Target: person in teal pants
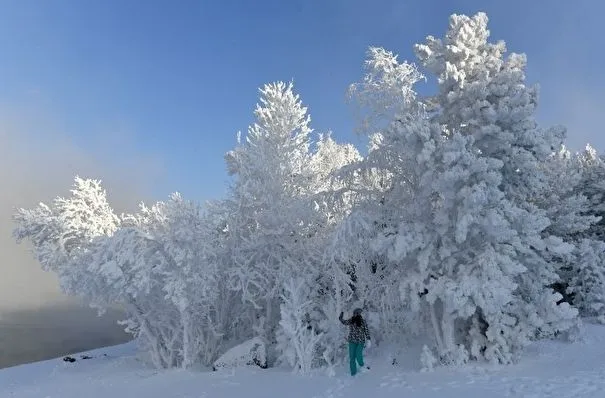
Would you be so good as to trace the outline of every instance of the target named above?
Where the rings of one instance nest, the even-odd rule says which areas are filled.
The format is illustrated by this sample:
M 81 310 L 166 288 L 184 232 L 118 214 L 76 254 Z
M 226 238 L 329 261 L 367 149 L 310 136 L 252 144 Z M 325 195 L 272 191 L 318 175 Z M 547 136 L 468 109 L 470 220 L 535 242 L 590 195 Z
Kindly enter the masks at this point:
M 353 317 L 349 319 L 343 319 L 344 313 L 341 312 L 339 319 L 341 323 L 349 326 L 349 334 L 347 340 L 349 344 L 349 349 L 350 371 L 352 376 L 356 376 L 358 369 L 357 364 L 360 368 L 365 366 L 364 362 L 363 353 L 366 344 L 366 340 L 370 345 L 370 333 L 366 322 L 362 316 L 362 309 L 358 308 L 354 310 Z

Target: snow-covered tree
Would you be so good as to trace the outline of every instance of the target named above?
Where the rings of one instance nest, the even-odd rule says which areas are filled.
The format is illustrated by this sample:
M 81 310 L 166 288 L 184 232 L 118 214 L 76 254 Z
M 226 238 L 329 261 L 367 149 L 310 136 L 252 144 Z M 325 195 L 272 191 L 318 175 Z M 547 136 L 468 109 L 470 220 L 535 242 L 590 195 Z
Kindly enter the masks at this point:
M 95 238 L 106 236 L 110 236 L 120 227 L 120 220 L 108 203 L 105 190 L 101 187 L 101 181 L 76 177 L 70 196 L 66 198 L 58 197 L 49 205 L 41 203 L 33 209 L 18 208 L 13 218 L 16 224 L 14 235 L 18 242 L 25 240 L 30 241 L 33 253 L 36 258 L 45 270 L 55 272 L 58 276 L 63 290 L 69 294 L 81 294 L 86 288 L 87 262 L 79 260 L 86 251 Z
M 308 321 L 316 336 L 313 359 L 296 359 L 306 371 L 308 367 L 331 363 L 335 360 L 333 346 L 342 337 L 333 312 L 339 310 L 339 284 L 335 281 L 344 279 L 332 272 L 334 268 L 326 249 L 332 231 L 350 208 L 352 200 L 347 189 L 347 181 L 338 173 L 342 168 L 356 163 L 362 158 L 353 146 L 336 143 L 329 135 L 320 135 L 315 147 L 311 139 L 310 117 L 290 84 L 277 83 L 264 86 L 261 90 L 261 100 L 255 111 L 257 121 L 249 129 L 245 140 L 226 156 L 229 171 L 234 175 L 234 182 L 226 204 L 229 208 L 227 258 L 232 260 L 232 282 L 256 315 L 249 328 L 266 339 L 270 364 L 280 357 L 285 358 L 285 351 L 296 350 L 292 342 L 290 346 L 284 345 L 283 336 L 288 335 L 293 308 L 283 306 L 285 297 L 293 301 L 293 293 L 286 289 L 292 277 L 309 287 L 299 299 L 313 304 L 307 309 Z M 277 340 L 278 333 L 282 337 L 281 344 Z
M 221 268 L 217 257 L 222 251 L 222 224 L 220 211 L 203 210 L 195 203 L 183 200 L 179 194 L 173 194 L 167 202 L 159 202 L 150 207 L 142 205 L 139 213 L 125 216 L 122 229 L 108 239 L 91 260 L 91 267 L 97 267 L 97 274 L 103 274 L 102 270 L 111 265 L 116 269 L 115 274 L 128 280 L 122 301 L 129 312 L 128 328 L 137 336 L 157 366 L 164 367 L 181 366 L 188 367 L 198 362 L 211 365 L 231 341 L 240 337 L 238 328 L 230 328 L 241 309 L 238 296 L 228 285 L 228 270 Z
M 605 163 L 595 148 L 588 144 L 582 152 L 577 155 L 581 176 L 581 180 L 578 189 L 588 200 L 589 204 L 588 214 L 599 219 L 586 231 L 585 236 L 597 239 L 601 241 L 605 241 Z
M 605 242 L 593 239 L 582 239 L 577 246 L 576 253 L 574 257 L 575 263 L 569 267 L 566 282 L 567 289 L 566 293 L 571 295 L 573 304 L 580 310 L 582 315 L 590 317 L 594 317 L 601 323 L 605 323 Z
M 416 97 L 412 82 L 416 82 L 424 78 L 414 65 L 404 62 L 400 63 L 396 54 L 379 47 L 370 47 L 367 54 L 367 59 L 364 64 L 366 73 L 362 81 L 351 85 L 348 93 L 355 101 L 360 119 L 359 124 L 360 132 L 367 134 L 377 133 L 390 124 L 392 120 L 403 112 L 409 111 L 410 104 Z
M 340 200 L 340 204 L 337 209 L 332 210 L 344 214 L 347 210 L 341 208 L 350 204 L 350 196 L 349 181 L 345 179 L 341 172 L 343 168 L 353 168 L 357 167 L 357 163 L 363 159 L 356 148 L 350 144 L 339 144 L 329 135 L 321 134 L 316 144 L 316 149 L 311 155 L 309 165 L 311 172 L 311 190 L 315 195 L 319 194 L 316 199 L 322 198 L 323 200 L 336 199 Z
M 225 296 L 224 277 L 214 261 L 214 249 L 209 235 L 213 233 L 211 222 L 198 205 L 192 202 L 183 200 L 179 194 L 173 194 L 167 202 L 159 202 L 151 207 L 142 206 L 139 214 L 129 217 L 133 226 L 146 235 L 148 253 L 156 258 L 146 263 L 155 263 L 148 272 L 158 278 L 155 288 L 160 289 L 156 294 L 165 299 L 177 316 L 177 326 L 174 332 L 178 348 L 176 361 L 181 365 L 187 367 L 199 361 L 208 365 L 214 361 L 220 352 L 224 325 L 216 317 L 221 315 L 217 307 L 222 301 L 230 298 Z
M 249 128 L 245 142 L 239 142 L 237 148 L 226 155 L 229 171 L 236 177 L 228 199 L 232 217 L 228 222 L 230 257 L 233 262 L 233 282 L 241 292 L 244 300 L 248 302 L 257 313 L 257 318 L 252 326 L 268 343 L 270 364 L 278 355 L 270 350 L 275 347 L 275 335 L 280 321 L 280 300 L 283 281 L 292 273 L 314 266 L 319 263 L 318 253 L 307 244 L 316 229 L 313 204 L 309 198 L 313 192 L 310 145 L 310 118 L 298 95 L 293 92 L 293 84 L 279 83 L 265 85 L 261 90 L 261 99 L 255 111 L 257 121 Z
M 383 236 L 392 236 L 392 231 L 403 216 L 399 211 L 406 206 L 403 202 L 409 199 L 410 188 L 407 179 L 415 166 L 415 160 L 408 155 L 417 149 L 404 147 L 412 142 L 403 143 L 397 131 L 391 128 L 395 120 L 408 118 L 420 110 L 413 85 L 423 77 L 412 64 L 399 63 L 394 54 L 379 48 L 371 48 L 368 52 L 368 59 L 365 63 L 366 74 L 362 82 L 351 86 L 350 93 L 359 106 L 359 113 L 362 117 L 359 131 L 370 136 L 369 153 L 363 160 L 354 164 L 354 168 L 344 167 L 341 172 L 347 183 L 347 190 L 353 205 L 352 211 L 338 227 L 329 250 L 336 275 L 344 274 L 348 277 L 335 279 L 338 284 L 337 289 L 343 293 L 341 307 L 364 305 L 367 310 L 378 314 L 379 322 L 376 326 L 382 332 L 375 335 L 375 340 L 389 339 L 393 341 L 405 330 L 409 332 L 422 329 L 417 320 L 418 311 L 412 311 L 402 299 L 399 283 L 406 275 L 400 268 L 387 262 L 385 251 L 374 246 L 377 239 Z M 389 200 L 400 200 L 400 206 L 396 206 Z
M 553 153 L 547 160 L 542 163 L 541 171 L 546 180 L 545 189 L 536 200 L 545 211 L 551 223 L 545 230 L 545 235 L 560 237 L 565 243 L 573 245 L 580 236 L 584 236 L 599 219 L 591 213 L 591 203 L 581 189 L 583 176 L 582 167 L 577 157 L 572 155 L 568 149 L 563 146 L 557 151 Z M 550 261 L 554 260 L 553 256 L 546 258 Z
M 605 165 L 593 147 L 587 145 L 584 151 L 573 157 L 567 153 L 563 167 L 550 169 L 554 187 L 560 192 L 568 192 L 568 196 L 555 195 L 550 204 L 555 211 L 560 207 L 560 202 L 566 203 L 573 201 L 579 210 L 571 217 L 563 217 L 558 220 L 565 226 L 564 231 L 571 232 L 567 240 L 575 246 L 572 254 L 563 257 L 563 264 L 560 271 L 562 281 L 557 286 L 563 293 L 566 300 L 578 308 L 583 316 L 597 317 L 601 322 L 605 321 L 605 266 L 603 261 L 605 257 L 602 228 L 604 211 L 603 200 L 605 189 Z
M 312 300 L 313 296 L 313 289 L 303 277 L 286 281 L 283 285 L 282 302 L 280 310 L 281 318 L 279 322 L 280 326 L 277 338 L 281 357 L 295 369 L 302 373 L 310 373 L 316 360 L 319 343 L 323 337 L 323 331 L 318 331 L 311 318 L 314 304 Z
M 223 344 L 234 336 L 228 326 L 234 313 L 238 309 L 236 295 L 226 284 L 227 275 L 215 260 L 220 232 L 213 223 L 220 221 L 219 213 L 203 212 L 198 205 L 184 200 L 176 193 L 168 200 L 149 207 L 142 205 L 139 213 L 117 217 L 111 209 L 99 181 L 77 178 L 70 197 L 56 199 L 50 207 L 43 204 L 32 210 L 19 209 L 14 217 L 16 222 L 15 235 L 18 240 L 30 239 L 35 254 L 44 267 L 57 273 L 62 287 L 69 294 L 81 297 L 100 310 L 117 306 L 125 310 L 126 316 L 124 323 L 158 367 L 189 366 L 198 361 L 210 365 L 225 348 Z
M 525 85 L 526 56 L 513 53 L 505 57 L 505 42 L 490 43 L 486 14 L 480 13 L 472 17 L 452 15 L 445 39 L 427 38 L 426 44 L 416 46 L 416 52 L 423 65 L 438 77 L 439 93 L 428 101 L 433 105 L 433 119 L 443 127 L 445 136 L 457 132 L 474 138 L 474 146 L 482 157 L 496 159 L 502 162 L 502 177 L 499 187 L 510 201 L 524 214 L 516 230 L 525 247 L 516 251 L 517 259 L 528 269 L 515 280 L 519 283 L 518 294 L 525 302 L 521 322 L 529 323 L 539 334 L 549 334 L 568 329 L 573 323 L 574 313 L 556 304 L 562 296 L 553 292 L 551 285 L 559 280 L 557 263 L 548 261 L 550 253 L 569 253 L 572 249 L 560 236 L 549 234 L 546 230 L 552 221 L 540 200 L 541 193 L 549 188 L 542 165 L 562 143 L 565 132 L 562 128 L 541 129 L 534 120 L 538 89 Z
M 424 68 L 437 75 L 439 94 L 425 98 L 416 95 L 412 87 L 421 77 L 410 64 L 397 65 L 396 57 L 385 51 L 371 50 L 369 77 L 355 87 L 368 87 L 378 103 L 392 103 L 399 96 L 391 124 L 384 128 L 381 120 L 363 128 L 371 137 L 371 150 L 364 161 L 366 170 L 378 170 L 381 188 L 356 207 L 344 226 L 351 231 L 348 235 L 350 253 L 357 253 L 354 282 L 377 307 L 381 301 L 370 294 L 379 290 L 393 308 L 393 288 L 381 280 L 396 281 L 401 305 L 407 312 L 407 319 L 400 317 L 404 325 L 427 322 L 435 337 L 437 352 L 442 361 L 454 363 L 473 357 L 508 363 L 514 360 L 522 347 L 536 334 L 547 335 L 572 327 L 577 312 L 566 303 L 557 304 L 562 296 L 553 291 L 552 284 L 559 280 L 559 264 L 548 261 L 555 255 L 570 254 L 574 247 L 563 240 L 578 226 L 564 224 L 574 216 L 579 221 L 581 208 L 569 192 L 560 191 L 565 200 L 549 218 L 548 205 L 540 193 L 550 188 L 544 166 L 561 143 L 563 133 L 561 129 L 540 130 L 533 119 L 537 92 L 524 84 L 524 57 L 514 54 L 504 59 L 504 43 L 488 43 L 487 19 L 483 13 L 474 17 L 452 16 L 445 39 L 427 38 L 427 44 L 415 47 Z M 393 71 L 407 71 L 396 75 L 408 78 L 394 79 L 388 76 Z M 359 238 L 371 242 L 366 246 L 357 244 Z M 384 73 L 376 73 L 376 65 L 383 67 Z
M 397 281 L 400 301 L 408 318 L 405 323 L 422 322 L 432 331 L 441 362 L 456 363 L 473 358 L 484 358 L 495 361 L 510 362 L 516 352 L 527 340 L 527 331 L 510 316 L 511 308 L 520 304 L 515 296 L 516 284 L 513 280 L 524 272 L 525 268 L 514 256 L 515 250 L 522 250 L 524 246 L 514 226 L 519 224 L 522 214 L 507 200 L 499 189 L 502 163 L 497 160 L 478 156 L 473 146 L 473 138 L 455 132 L 445 138 L 440 127 L 422 117 L 393 122 L 388 136 L 398 136 L 396 141 L 385 140 L 382 145 L 407 149 L 400 155 L 410 167 L 403 173 L 393 173 L 391 189 L 384 195 L 382 206 L 392 214 L 386 227 L 380 228 L 370 247 L 379 260 L 376 270 L 370 269 L 377 278 Z M 480 340 L 473 338 L 473 318 L 488 324 Z M 374 283 L 388 291 L 388 284 Z
M 598 218 L 591 214 L 590 202 L 581 189 L 583 175 L 581 164 L 577 156 L 573 156 L 565 147 L 561 147 L 559 151 L 554 153 L 542 165 L 542 171 L 546 181 L 545 188 L 536 200 L 540 207 L 545 209 L 551 224 L 542 232 L 543 236 L 557 237 L 562 240 L 565 249 L 560 251 L 545 251 L 541 254 L 545 260 L 557 267 L 559 279 L 552 285 L 558 293 L 563 295 L 562 300 L 574 305 L 583 312 L 580 295 L 582 290 L 578 290 L 578 300 L 573 300 L 572 286 L 578 281 L 575 277 L 586 263 L 582 258 L 591 258 L 587 251 L 591 248 L 596 249 L 600 246 L 582 242 L 587 236 Z

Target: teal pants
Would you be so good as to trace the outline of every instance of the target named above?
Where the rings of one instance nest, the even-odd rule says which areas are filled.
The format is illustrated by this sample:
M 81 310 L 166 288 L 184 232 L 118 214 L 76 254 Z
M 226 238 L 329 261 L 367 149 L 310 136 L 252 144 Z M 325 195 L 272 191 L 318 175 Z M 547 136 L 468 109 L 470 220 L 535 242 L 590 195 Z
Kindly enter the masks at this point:
M 350 371 L 352 376 L 355 376 L 357 372 L 357 365 L 363 368 L 364 364 L 363 353 L 365 343 L 355 343 L 349 342 L 349 347 Z

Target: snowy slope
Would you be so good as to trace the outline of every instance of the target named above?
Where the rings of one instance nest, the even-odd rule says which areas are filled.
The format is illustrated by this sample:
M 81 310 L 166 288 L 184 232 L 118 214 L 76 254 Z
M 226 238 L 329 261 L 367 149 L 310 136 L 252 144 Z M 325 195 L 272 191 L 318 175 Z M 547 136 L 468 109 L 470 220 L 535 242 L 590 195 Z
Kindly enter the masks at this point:
M 394 367 L 376 358 L 370 358 L 373 366 L 372 371 L 353 378 L 347 376 L 343 367 L 334 378 L 322 375 L 298 376 L 282 370 L 242 370 L 223 372 L 205 372 L 176 370 L 158 371 L 145 366 L 137 359 L 134 347 L 129 344 L 89 352 L 94 358 L 70 363 L 54 360 L 0 370 L 0 397 L 80 398 L 84 397 L 97 398 L 141 397 L 149 398 L 186 397 L 190 398 L 281 397 L 331 398 L 406 397 L 424 398 L 501 397 L 605 397 L 605 326 L 587 325 L 582 341 L 577 343 L 541 342 L 531 346 L 521 364 L 507 367 L 470 366 L 460 370 L 440 369 L 430 373 L 421 373 L 416 370 Z

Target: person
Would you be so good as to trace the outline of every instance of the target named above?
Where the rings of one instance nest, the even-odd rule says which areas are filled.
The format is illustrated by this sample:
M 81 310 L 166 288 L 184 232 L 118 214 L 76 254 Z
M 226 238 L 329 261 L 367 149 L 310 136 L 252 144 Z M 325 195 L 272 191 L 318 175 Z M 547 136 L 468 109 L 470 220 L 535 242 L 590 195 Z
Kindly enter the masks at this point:
M 344 313 L 341 311 L 339 318 L 340 322 L 349 326 L 349 332 L 347 340 L 349 345 L 349 349 L 350 371 L 352 376 L 356 375 L 358 370 L 357 365 L 361 368 L 365 367 L 363 355 L 363 351 L 366 345 L 366 340 L 368 347 L 371 343 L 369 330 L 366 322 L 362 315 L 362 309 L 358 308 L 353 311 L 353 317 L 349 319 L 343 319 Z

